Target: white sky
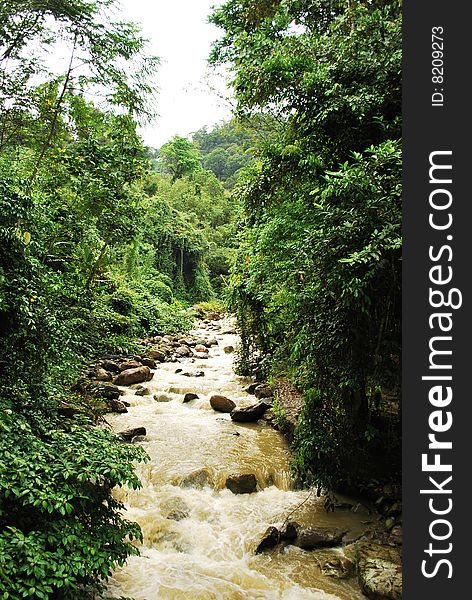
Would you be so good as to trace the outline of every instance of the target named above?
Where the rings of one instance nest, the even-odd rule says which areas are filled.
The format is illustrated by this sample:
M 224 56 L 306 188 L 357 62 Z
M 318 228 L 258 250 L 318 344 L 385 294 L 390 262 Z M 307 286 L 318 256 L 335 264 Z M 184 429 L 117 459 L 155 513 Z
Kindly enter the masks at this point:
M 221 31 L 207 22 L 212 6 L 223 4 L 224 0 L 121 0 L 123 18 L 137 23 L 141 26 L 144 36 L 150 40 L 149 53 L 159 56 L 161 60 L 156 79 L 156 83 L 159 89 L 157 96 L 157 108 L 158 116 L 154 122 L 140 130 L 147 146 L 159 147 L 176 134 L 186 136 L 205 125 L 209 126 L 230 118 L 231 112 L 230 103 L 223 98 L 229 95 L 225 83 L 224 76 L 211 75 L 213 71 L 206 65 L 212 42 L 221 36 Z

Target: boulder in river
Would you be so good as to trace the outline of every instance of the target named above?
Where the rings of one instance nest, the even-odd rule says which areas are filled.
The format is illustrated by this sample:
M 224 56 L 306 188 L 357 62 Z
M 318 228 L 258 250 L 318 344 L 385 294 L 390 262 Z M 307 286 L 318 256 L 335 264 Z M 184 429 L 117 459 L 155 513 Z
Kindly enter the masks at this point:
M 276 527 L 270 526 L 263 535 L 261 540 L 255 550 L 255 554 L 260 554 L 275 547 L 280 541 L 280 533 Z
M 294 521 L 287 521 L 282 527 L 280 531 L 280 535 L 282 540 L 292 542 L 296 539 L 299 527 L 300 527 L 298 523 Z
M 212 408 L 216 411 L 226 413 L 230 413 L 235 409 L 236 405 L 232 400 L 222 395 L 216 395 L 211 396 L 210 400 L 210 404 Z
M 163 514 L 166 518 L 170 520 L 179 521 L 189 516 L 190 510 L 187 504 L 180 497 L 176 497 L 168 500 L 161 505 L 161 510 Z
M 102 367 L 107 371 L 113 373 L 117 373 L 121 370 L 120 369 L 119 365 L 114 361 L 107 359 L 102 359 L 101 362 Z
M 232 475 L 227 478 L 225 485 L 229 490 L 235 494 L 242 494 L 253 493 L 257 491 L 257 480 L 254 474 L 235 474 L 237 475 Z
M 201 344 L 197 344 L 194 349 L 196 353 L 208 353 L 208 349 L 205 345 Z
M 190 370 L 188 371 L 184 371 L 180 374 L 183 376 L 190 377 L 202 377 L 205 375 L 204 371 L 200 370 Z
M 139 436 L 146 436 L 146 431 L 145 427 L 137 427 L 135 428 L 131 428 L 118 433 L 119 436 L 126 441 L 131 442 L 134 437 Z
M 121 401 L 116 399 L 112 399 L 110 402 L 110 406 L 111 412 L 117 413 L 119 414 L 123 414 L 128 412 L 126 405 Z
M 189 348 L 186 346 L 182 346 L 184 345 L 176 347 L 175 352 L 176 355 L 180 357 L 186 357 L 190 356 L 191 352 Z
M 297 530 L 297 537 L 292 544 L 305 550 L 312 550 L 320 548 L 336 546 L 341 544 L 346 531 L 338 529 L 326 527 L 303 528 L 299 527 Z
M 230 354 L 234 352 L 234 347 L 230 345 L 224 347 L 223 350 L 225 354 Z
M 249 394 L 252 395 L 254 395 L 255 390 L 260 384 L 256 382 L 257 383 L 251 383 L 242 390 Z
M 205 468 L 201 468 L 181 478 L 179 482 L 180 487 L 186 487 L 203 488 L 204 486 L 211 485 L 211 477 L 209 471 Z
M 141 388 L 136 390 L 135 395 L 138 396 L 146 396 L 151 394 L 150 389 L 147 387 L 141 387 Z
M 123 371 L 115 378 L 113 382 L 115 385 L 119 385 L 128 386 L 135 383 L 139 383 L 151 380 L 153 375 L 148 367 L 142 366 L 141 367 L 129 369 Z
M 231 419 L 234 421 L 243 423 L 252 422 L 256 422 L 264 413 L 270 406 L 267 402 L 262 400 L 256 404 L 247 407 L 237 408 L 231 411 Z
M 164 393 L 160 392 L 162 393 L 153 394 L 155 395 L 153 397 L 156 402 L 169 402 L 173 400 L 173 397 L 168 394 Z
M 358 582 L 364 594 L 373 600 L 402 600 L 402 568 L 400 551 L 396 548 L 365 541 L 361 541 L 345 548 L 345 553 L 357 566 Z
M 273 392 L 270 386 L 266 384 L 258 384 L 254 389 L 254 394 L 258 399 L 269 398 L 273 396 Z
M 353 562 L 345 556 L 336 555 L 328 558 L 320 563 L 321 571 L 324 575 L 338 579 L 347 579 L 353 577 L 355 574 L 355 566 Z
M 99 367 L 99 368 L 94 369 L 91 373 L 92 378 L 96 380 L 104 382 L 111 381 L 112 379 L 112 375 L 108 371 L 103 368 Z
M 197 399 L 200 397 L 196 394 L 191 392 L 189 392 L 184 395 L 183 403 L 187 403 L 195 399 Z
M 165 353 L 160 349 L 158 348 L 151 348 L 148 352 L 149 357 L 154 360 L 160 362 L 164 362 L 166 357 Z
M 108 400 L 118 399 L 121 393 L 118 387 L 113 384 L 100 382 L 93 385 L 92 388 L 93 393 L 97 396 L 103 399 Z
M 120 372 L 122 372 L 126 370 L 138 368 L 142 366 L 141 363 L 135 360 L 127 360 L 120 364 Z
M 154 359 L 145 357 L 141 360 L 142 365 L 149 367 L 151 369 L 156 369 L 156 362 Z

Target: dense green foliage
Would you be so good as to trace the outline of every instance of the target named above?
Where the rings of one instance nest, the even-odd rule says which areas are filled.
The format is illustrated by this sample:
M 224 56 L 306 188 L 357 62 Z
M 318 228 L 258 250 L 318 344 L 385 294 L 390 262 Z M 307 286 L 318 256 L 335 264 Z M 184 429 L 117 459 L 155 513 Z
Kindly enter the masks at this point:
M 226 64 L 232 71 L 239 116 L 243 119 L 263 118 L 276 123 L 258 143 L 259 160 L 247 170 L 236 192 L 244 204 L 240 251 L 232 275 L 232 300 L 244 335 L 239 367 L 245 372 L 257 365 L 265 374 L 285 371 L 305 394 L 305 408 L 295 436 L 296 467 L 306 479 L 324 486 L 365 484 L 371 477 L 386 478 L 398 476 L 399 448 L 394 434 L 395 416 L 387 415 L 385 397 L 399 398 L 401 196 L 400 111 L 401 38 L 400 5 L 398 1 L 360 2 L 313 0 L 230 0 L 215 10 L 211 20 L 225 31 L 213 49 L 212 62 Z
M 226 124 L 216 127 L 210 131 L 202 130 L 196 133 L 192 142 L 176 135 L 158 151 L 147 149 L 155 172 L 149 177 L 146 189 L 175 210 L 199 235 L 199 255 L 190 247 L 182 245 L 181 254 L 174 257 L 173 263 L 180 273 L 183 284 L 191 288 L 193 301 L 210 297 L 214 291 L 219 293 L 227 277 L 237 244 L 235 229 L 235 224 L 238 213 L 238 203 L 228 194 L 229 176 L 234 181 L 241 166 L 250 160 L 249 147 L 243 151 L 242 143 L 248 144 L 249 135 L 238 132 L 235 125 Z M 213 168 L 212 153 L 226 152 L 225 169 Z M 234 161 L 229 164 L 232 156 Z
M 235 120 L 227 123 L 223 123 L 211 129 L 203 128 L 193 134 L 193 140 L 197 145 L 201 154 L 203 167 L 212 172 L 223 183 L 228 190 L 233 188 L 242 169 L 253 161 L 253 138 L 247 127 L 243 128 Z

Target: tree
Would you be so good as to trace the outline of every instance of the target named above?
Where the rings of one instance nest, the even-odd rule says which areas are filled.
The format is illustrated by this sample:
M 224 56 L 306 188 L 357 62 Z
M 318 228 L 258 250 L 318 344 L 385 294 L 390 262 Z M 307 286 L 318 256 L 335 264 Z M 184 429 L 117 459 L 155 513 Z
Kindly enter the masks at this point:
M 188 140 L 180 136 L 174 136 L 171 140 L 162 146 L 159 152 L 160 157 L 166 170 L 171 173 L 173 181 L 201 170 L 201 164 L 202 160 L 197 148 Z

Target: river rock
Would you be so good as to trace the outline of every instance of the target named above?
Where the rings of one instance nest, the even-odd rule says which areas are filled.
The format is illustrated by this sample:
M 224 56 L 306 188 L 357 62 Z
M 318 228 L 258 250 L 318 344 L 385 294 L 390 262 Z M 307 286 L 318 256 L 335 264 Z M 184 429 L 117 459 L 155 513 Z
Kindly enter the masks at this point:
M 119 398 L 121 393 L 118 387 L 114 384 L 99 382 L 101 383 L 96 383 L 92 386 L 92 390 L 97 396 L 106 400 L 111 400 Z
M 254 389 L 254 394 L 258 399 L 269 398 L 273 396 L 273 392 L 269 385 L 265 384 L 258 384 Z
M 353 577 L 355 574 L 355 565 L 351 560 L 343 556 L 335 556 L 327 558 L 323 563 L 322 561 L 320 565 L 322 573 L 327 576 L 338 579 L 347 579 Z
M 212 395 L 210 399 L 210 404 L 212 408 L 216 411 L 226 413 L 230 413 L 235 409 L 236 405 L 232 400 L 222 395 Z
M 346 531 L 326 527 L 306 528 L 299 527 L 297 530 L 297 536 L 293 543 L 296 546 L 306 550 L 313 550 L 319 548 L 330 547 L 339 545 L 342 543 L 342 539 Z
M 241 494 L 252 493 L 257 491 L 257 480 L 254 474 L 238 474 L 236 475 L 232 475 L 227 478 L 225 485 L 229 490 L 235 494 Z
M 141 361 L 142 365 L 149 367 L 151 369 L 156 369 L 156 367 L 157 365 L 155 360 L 151 358 L 144 357 Z
M 209 351 L 207 347 L 206 349 L 206 346 L 202 344 L 197 344 L 194 349 L 196 353 L 208 353 Z
M 114 399 L 110 401 L 110 406 L 111 412 L 117 413 L 119 414 L 123 414 L 128 412 L 127 408 L 123 402 L 119 400 Z
M 141 363 L 135 360 L 129 360 L 122 363 L 119 368 L 120 368 L 120 372 L 127 370 L 138 368 L 142 366 Z
M 300 526 L 297 522 L 293 521 L 287 521 L 283 526 L 280 531 L 280 536 L 282 540 L 286 541 L 291 542 L 295 540 L 298 534 L 298 530 Z
M 165 353 L 160 349 L 158 348 L 151 348 L 148 352 L 149 357 L 154 360 L 160 362 L 164 362 L 166 357 Z
M 180 487 L 188 488 L 186 487 L 202 488 L 206 486 L 211 485 L 211 478 L 210 474 L 206 468 L 202 468 L 187 475 L 180 479 L 179 483 Z
M 255 554 L 260 554 L 275 547 L 280 541 L 280 534 L 277 528 L 273 526 L 270 526 L 263 535 L 261 540 L 255 550 Z
M 161 506 L 161 510 L 165 517 L 170 520 L 179 521 L 189 516 L 190 510 L 187 504 L 180 497 L 176 497 L 166 501 Z
M 217 346 L 218 344 L 216 338 L 210 338 L 204 342 L 204 347 L 205 345 L 208 349 L 209 348 L 213 346 Z
M 115 378 L 113 382 L 115 385 L 119 385 L 128 386 L 134 383 L 138 383 L 150 380 L 153 375 L 148 367 L 142 365 L 141 367 L 129 369 L 123 371 Z
M 143 442 L 147 440 L 147 439 L 145 435 L 137 435 L 139 436 L 134 436 L 131 440 L 131 441 L 133 444 Z
M 202 377 L 205 375 L 204 371 L 200 370 L 190 370 L 188 371 L 184 371 L 180 374 L 183 376 L 190 377 Z
M 233 421 L 245 423 L 250 422 L 256 422 L 264 413 L 270 406 L 267 402 L 261 400 L 260 402 L 254 405 L 240 408 L 236 408 L 231 411 L 231 418 Z
M 102 359 L 101 362 L 102 367 L 107 371 L 112 373 L 116 373 L 120 372 L 120 368 L 118 364 L 115 362 L 111 360 L 107 359 Z
M 104 382 L 111 381 L 113 377 L 112 374 L 103 368 L 97 368 L 95 371 L 94 376 L 95 374 L 94 379 Z
M 255 390 L 260 384 L 256 382 L 257 383 L 251 383 L 242 390 L 249 394 L 252 395 L 254 395 Z
M 126 441 L 131 442 L 132 439 L 138 436 L 146 436 L 146 429 L 143 427 L 137 427 L 135 428 L 131 428 L 118 433 L 119 436 Z
M 169 395 L 165 393 L 158 393 L 153 395 L 153 397 L 156 402 L 169 402 L 173 400 L 172 396 Z
M 195 399 L 198 399 L 199 397 L 197 394 L 193 393 L 189 392 L 191 393 L 186 393 L 183 400 L 183 403 L 187 403 Z
M 223 349 L 224 353 L 226 354 L 230 354 L 234 352 L 234 347 L 232 346 L 225 346 Z
M 361 541 L 345 548 L 345 553 L 347 557 L 352 559 L 357 566 L 358 582 L 364 594 L 373 600 L 401 600 L 402 596 L 402 569 L 400 551 L 396 548 L 365 541 Z
M 190 356 L 191 352 L 189 348 L 186 346 L 177 346 L 175 350 L 175 354 L 180 357 L 186 357 Z
M 138 396 L 146 396 L 151 394 L 150 389 L 147 387 L 143 387 L 137 390 L 136 389 L 135 395 Z

